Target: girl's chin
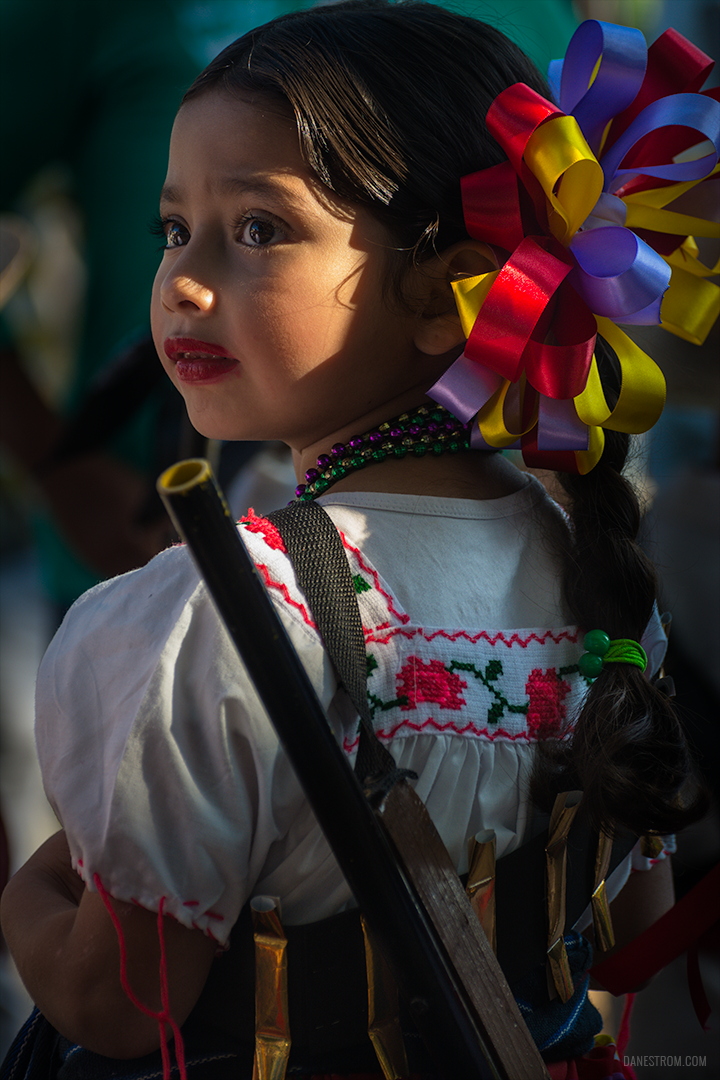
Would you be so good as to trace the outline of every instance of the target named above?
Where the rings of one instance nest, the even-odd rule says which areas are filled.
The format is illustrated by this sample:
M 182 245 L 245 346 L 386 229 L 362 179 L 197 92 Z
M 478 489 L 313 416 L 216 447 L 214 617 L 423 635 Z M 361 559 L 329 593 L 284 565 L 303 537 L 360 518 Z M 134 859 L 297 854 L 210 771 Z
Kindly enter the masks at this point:
M 263 441 L 265 436 L 258 433 L 248 425 L 238 421 L 238 416 L 219 415 L 213 414 L 211 410 L 194 408 L 192 401 L 186 399 L 185 403 L 190 424 L 198 434 L 209 440 L 224 442 Z

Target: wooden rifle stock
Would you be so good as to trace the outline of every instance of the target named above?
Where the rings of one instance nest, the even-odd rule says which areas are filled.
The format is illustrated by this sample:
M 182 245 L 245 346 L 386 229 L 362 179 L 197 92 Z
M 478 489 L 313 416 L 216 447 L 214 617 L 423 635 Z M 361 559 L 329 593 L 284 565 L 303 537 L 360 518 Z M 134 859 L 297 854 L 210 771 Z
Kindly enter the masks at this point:
M 410 864 L 419 860 L 415 854 L 406 866 L 382 820 L 384 810 L 374 813 L 333 734 L 319 700 L 241 538 L 206 461 L 191 458 L 163 472 L 157 487 L 175 524 L 189 548 L 217 608 L 257 690 L 331 848 L 365 918 L 384 955 L 440 1073 L 448 1080 L 541 1080 L 548 1074 L 454 872 L 430 879 L 429 891 L 421 888 L 432 858 L 418 876 Z M 467 909 L 454 911 L 454 944 L 469 945 L 462 975 L 443 942 L 444 904 L 456 901 Z M 480 966 L 478 986 L 468 987 L 468 962 Z M 431 913 L 417 890 L 424 891 L 437 910 Z M 403 783 L 395 788 L 386 803 L 402 788 L 413 797 L 414 793 Z

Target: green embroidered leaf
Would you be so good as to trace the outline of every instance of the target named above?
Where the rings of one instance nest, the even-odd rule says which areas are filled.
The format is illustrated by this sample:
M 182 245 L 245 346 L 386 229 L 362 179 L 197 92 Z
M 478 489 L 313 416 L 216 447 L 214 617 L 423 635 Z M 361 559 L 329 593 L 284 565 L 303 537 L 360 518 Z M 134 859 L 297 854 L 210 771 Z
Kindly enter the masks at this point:
M 400 695 L 394 700 L 381 704 L 381 710 L 384 711 L 400 706 L 406 706 L 409 700 L 407 695 Z
M 493 681 L 503 674 L 502 662 L 498 660 L 490 660 L 486 668 L 485 677 L 488 681 Z
M 353 583 L 355 591 L 358 594 L 371 589 L 371 584 L 361 575 L 360 574 L 353 576 Z
M 502 702 L 497 701 L 492 704 L 488 710 L 488 723 L 496 724 L 502 717 L 504 710 L 504 706 Z
M 366 653 L 367 671 L 367 675 L 370 676 L 374 670 L 376 670 L 378 666 L 377 661 L 372 653 Z

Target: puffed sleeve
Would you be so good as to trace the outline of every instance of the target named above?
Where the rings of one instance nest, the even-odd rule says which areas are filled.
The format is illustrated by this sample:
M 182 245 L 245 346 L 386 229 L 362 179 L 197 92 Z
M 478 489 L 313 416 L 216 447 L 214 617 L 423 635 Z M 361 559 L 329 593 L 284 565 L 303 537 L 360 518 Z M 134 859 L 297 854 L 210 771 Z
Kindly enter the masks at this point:
M 37 743 L 47 795 L 68 835 L 73 864 L 92 891 L 98 879 L 113 896 L 157 911 L 159 902 L 184 925 L 199 927 L 224 943 L 255 882 L 263 876 L 271 853 L 300 817 L 306 817 L 305 799 L 253 686 L 185 548 L 176 547 L 160 555 L 146 567 L 103 584 L 85 594 L 70 611 L 41 664 L 37 692 Z M 326 710 L 337 688 L 337 681 L 318 635 L 300 600 L 292 600 L 294 574 L 291 581 L 273 594 L 284 622 Z M 278 580 L 288 569 L 276 566 L 272 573 Z M 286 556 L 272 551 L 276 564 Z

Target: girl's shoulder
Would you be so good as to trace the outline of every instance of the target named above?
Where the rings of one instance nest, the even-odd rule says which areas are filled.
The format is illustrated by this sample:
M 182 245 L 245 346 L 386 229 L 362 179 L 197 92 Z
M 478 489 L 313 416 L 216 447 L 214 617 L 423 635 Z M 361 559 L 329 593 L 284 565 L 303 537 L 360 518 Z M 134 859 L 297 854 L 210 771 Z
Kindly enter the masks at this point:
M 79 634 L 90 639 L 102 628 L 105 633 L 135 636 L 141 626 L 143 637 L 159 641 L 178 623 L 184 624 L 213 603 L 187 545 L 178 542 L 157 555 L 144 566 L 100 583 L 83 594 L 68 611 L 57 637 L 73 637 Z M 291 620 L 312 629 L 314 625 L 304 603 L 282 540 L 271 522 L 254 514 L 252 509 L 238 523 L 238 530 L 275 604 L 286 612 Z

